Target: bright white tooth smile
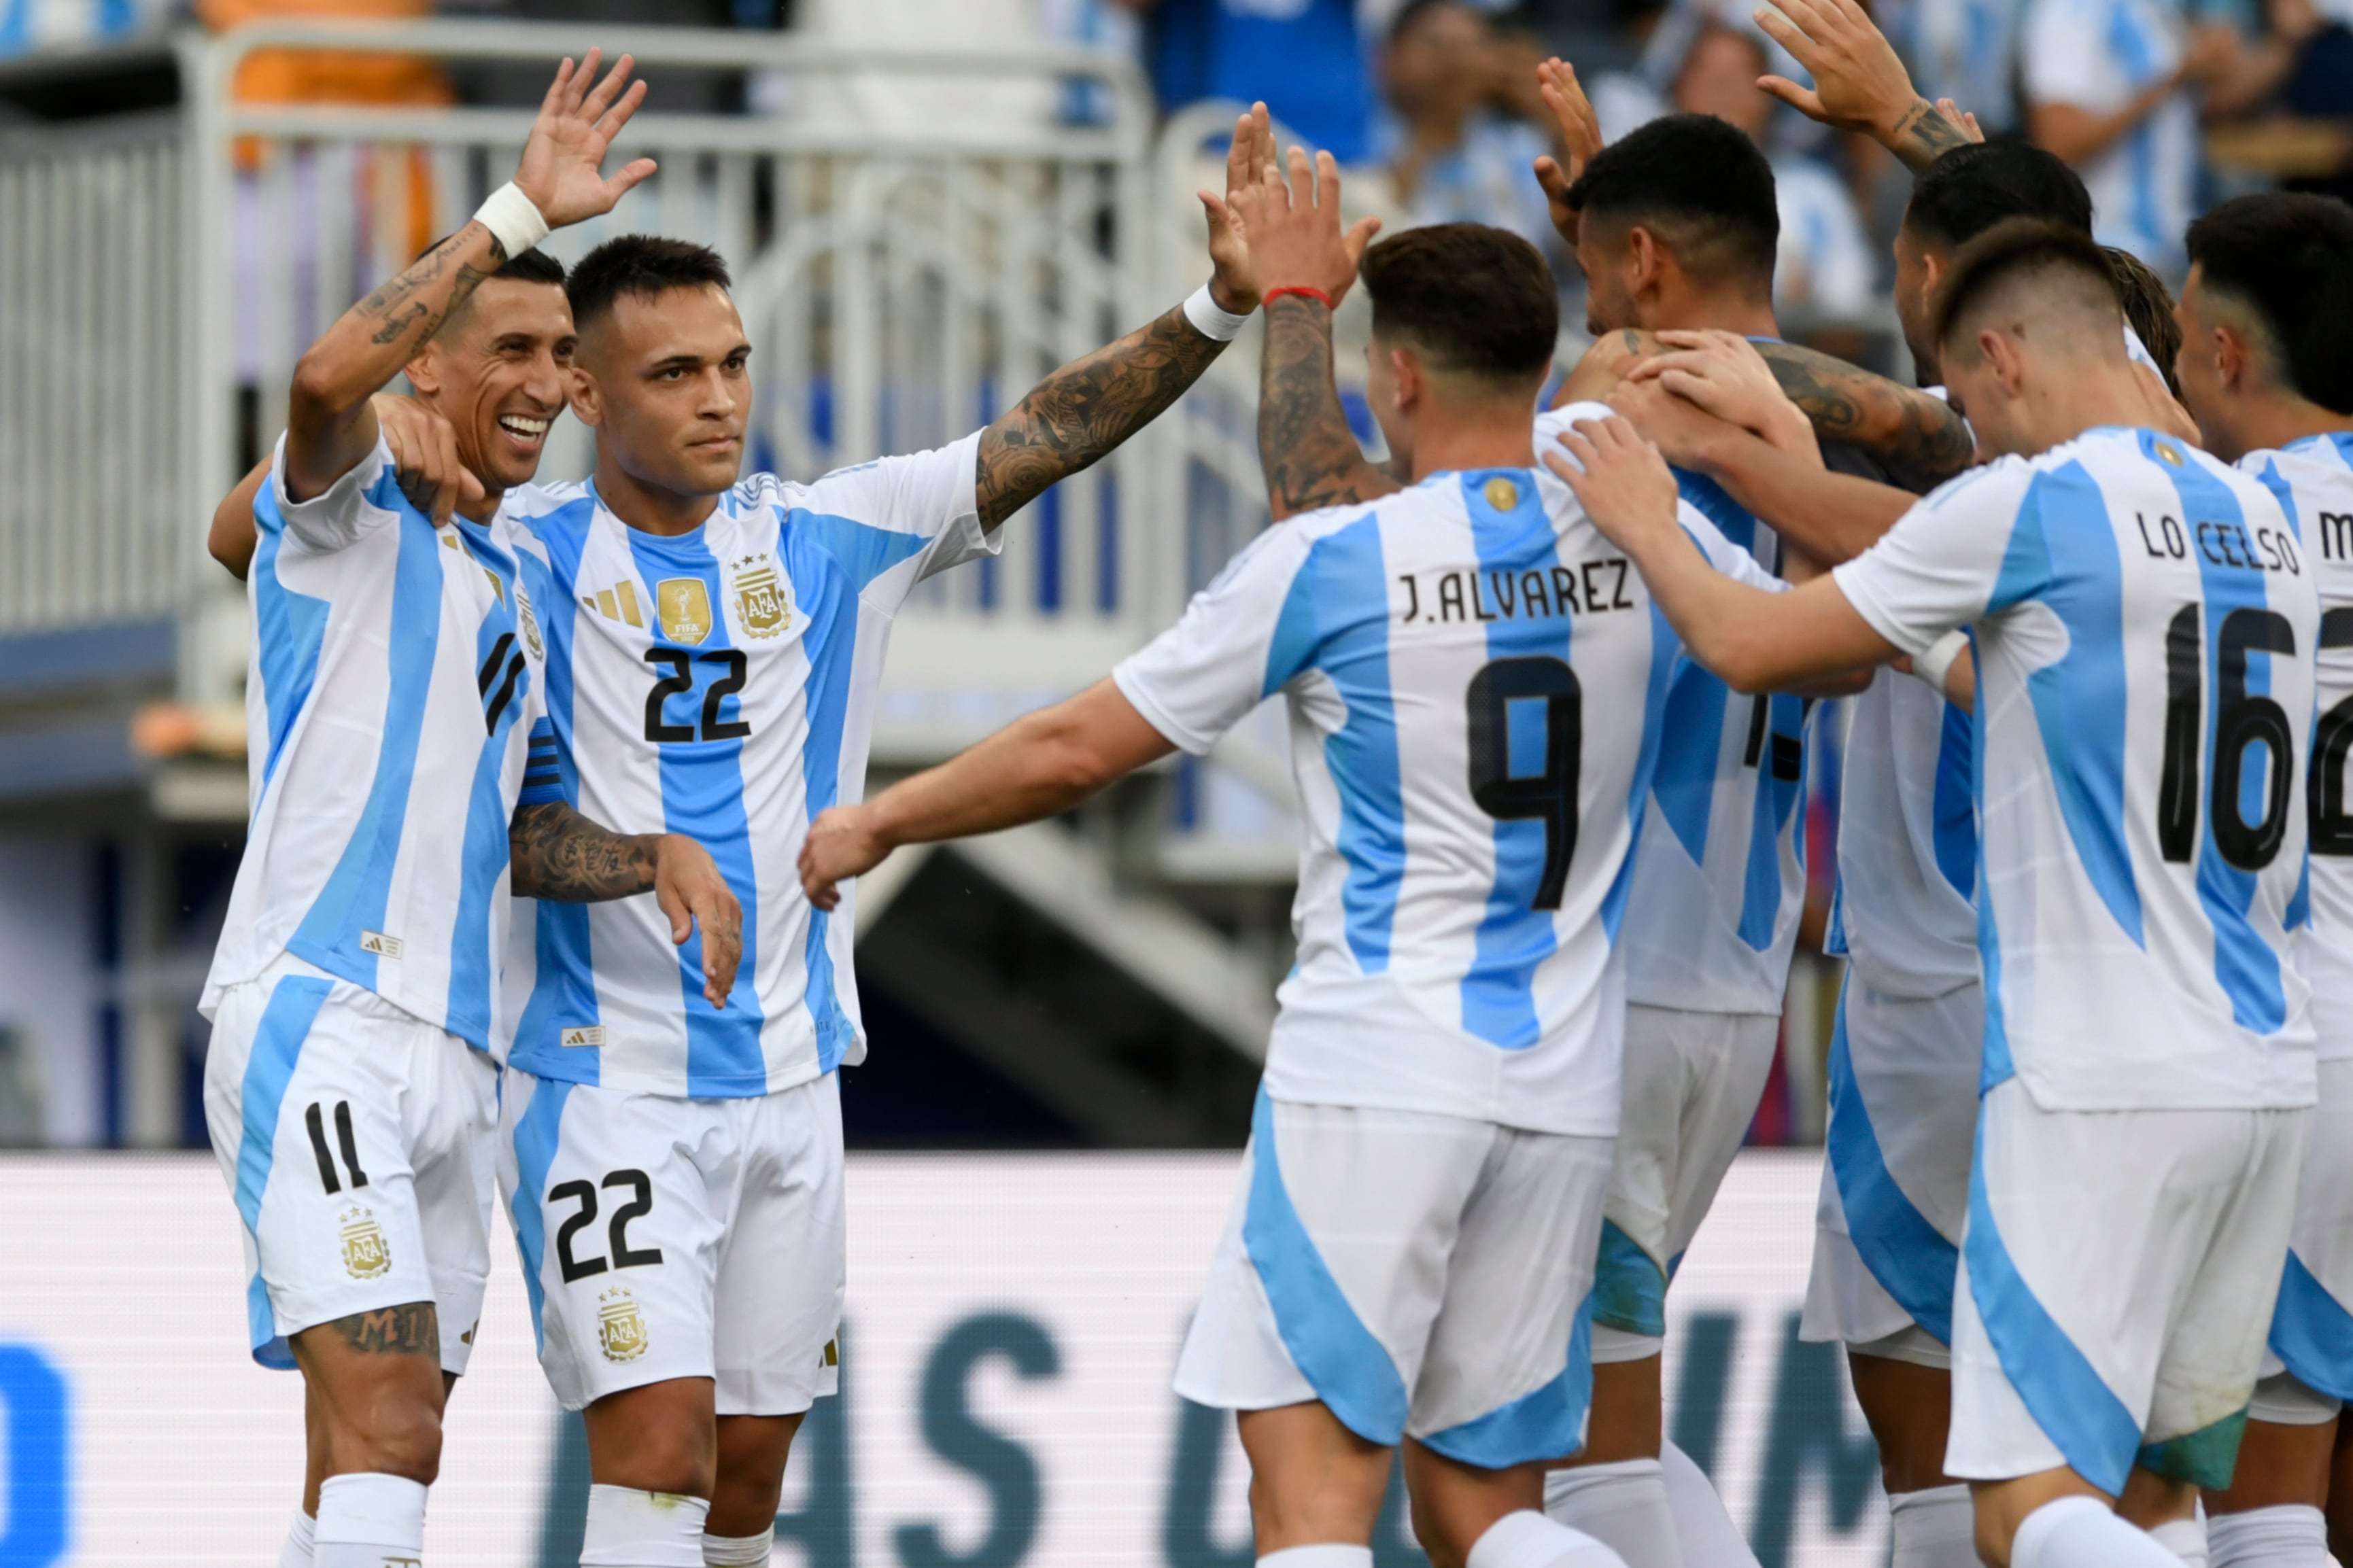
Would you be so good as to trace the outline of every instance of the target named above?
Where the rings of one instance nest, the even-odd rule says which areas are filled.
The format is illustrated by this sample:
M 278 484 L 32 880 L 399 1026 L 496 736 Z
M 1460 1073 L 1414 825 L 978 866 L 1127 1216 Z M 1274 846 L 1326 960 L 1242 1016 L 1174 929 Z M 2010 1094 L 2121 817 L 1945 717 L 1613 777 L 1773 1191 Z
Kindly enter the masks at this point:
M 518 416 L 501 416 L 498 423 L 510 433 L 527 439 L 535 438 L 544 434 L 550 426 L 550 421 L 533 420 Z

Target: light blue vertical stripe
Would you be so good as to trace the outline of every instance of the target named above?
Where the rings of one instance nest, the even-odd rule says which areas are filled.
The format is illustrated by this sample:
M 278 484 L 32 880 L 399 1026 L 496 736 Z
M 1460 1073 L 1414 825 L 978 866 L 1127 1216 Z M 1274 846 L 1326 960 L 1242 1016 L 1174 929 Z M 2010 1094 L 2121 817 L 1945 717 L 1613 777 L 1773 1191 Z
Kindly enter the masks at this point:
M 376 983 L 377 957 L 361 948 L 362 931 L 381 929 L 403 836 L 428 695 L 438 656 L 445 553 L 430 523 L 400 496 L 389 470 L 367 498 L 372 505 L 396 513 L 398 534 L 388 633 L 389 669 L 387 699 L 375 773 L 366 804 L 334 870 L 288 944 L 290 952 L 322 969 L 373 990 Z
M 687 1093 L 691 1099 L 763 1093 L 768 1086 L 761 1038 L 764 1017 L 757 991 L 759 893 L 744 799 L 743 739 L 704 740 L 660 743 L 658 763 L 666 828 L 693 839 L 708 851 L 742 906 L 742 959 L 725 1010 L 714 1009 L 702 994 L 702 933 L 699 929 L 676 952 L 687 1043 Z M 685 536 L 663 537 L 628 529 L 628 541 L 640 576 L 653 590 L 647 602 L 658 605 L 661 581 L 689 577 L 702 583 L 710 610 L 711 632 L 689 649 L 693 686 L 668 700 L 670 722 L 700 726 L 710 687 L 727 676 L 724 666 L 699 657 L 728 648 L 722 574 L 700 528 Z M 796 598 L 816 626 L 824 626 L 827 609 L 795 572 Z M 723 722 L 741 719 L 738 700 L 723 700 L 717 716 Z M 814 730 L 819 699 L 813 679 L 808 698 Z M 788 569 L 796 553 L 786 545 Z
M 1719 771 L 1723 764 L 1724 731 L 1731 694 L 1727 685 L 1687 656 L 1676 665 L 1662 721 L 1651 789 L 1665 821 L 1694 862 L 1704 865 Z M 1709 520 L 1736 547 L 1752 551 L 1757 531 L 1756 519 L 1709 478 L 1678 468 L 1676 475 L 1682 497 Z
M 1940 1343 L 1949 1345 L 1958 1250 L 1918 1211 L 1889 1169 L 1852 1065 L 1847 1029 L 1848 998 L 1857 982 L 1851 968 L 1840 991 L 1829 1058 L 1829 1117 L 1826 1149 L 1852 1243 L 1866 1267 L 1889 1295 Z
M 489 949 L 493 891 L 509 864 L 509 827 L 514 806 L 505 789 L 504 767 L 511 732 L 527 708 L 532 677 L 527 660 L 494 724 L 486 730 L 469 792 L 459 897 L 452 928 L 447 1027 L 480 1049 L 488 1050 L 494 959 Z M 502 636 L 509 639 L 483 700 L 489 703 L 505 685 L 505 669 L 523 654 L 514 608 L 516 573 L 514 563 L 480 526 L 459 520 L 456 524 L 480 564 L 495 575 L 501 586 L 501 602 L 478 628 L 475 664 L 479 672 Z
M 1463 1027 L 1471 1034 L 1506 1049 L 1525 1049 L 1540 1042 L 1541 1031 L 1533 990 L 1536 969 L 1557 950 L 1556 911 L 1532 907 L 1546 868 L 1548 832 L 1542 819 L 1496 819 L 1491 831 L 1496 874 L 1475 939 L 1473 962 L 1460 983 Z M 1462 472 L 1456 480 L 1488 598 L 1503 605 L 1497 579 L 1525 580 L 1521 574 L 1539 573 L 1546 583 L 1559 561 L 1556 537 L 1532 469 L 1501 468 Z M 1500 615 L 1486 626 L 1488 658 L 1571 658 L 1571 616 L 1525 613 L 1517 615 Z M 1544 774 L 1552 741 L 1546 701 L 1508 703 L 1504 751 L 1514 774 Z M 1489 496 L 1507 486 L 1515 502 L 1508 511 L 1496 510 Z M 1533 768 L 1521 768 L 1523 751 L 1533 754 Z
M 241 1218 L 258 1247 L 260 1210 L 273 1165 L 275 1134 L 282 1104 L 303 1044 L 332 984 L 327 979 L 298 975 L 281 978 L 273 988 L 258 1026 L 240 1086 L 240 1138 L 237 1159 L 236 1204 Z M 284 1370 L 294 1364 L 282 1335 L 278 1332 L 265 1283 L 259 1267 L 248 1286 L 248 1301 L 252 1350 L 257 1363 Z
M 544 1351 L 543 1270 L 545 1252 L 544 1205 L 547 1177 L 559 1146 L 561 1121 L 573 1084 L 565 1080 L 532 1078 L 530 1102 L 516 1121 L 512 1136 L 518 1175 L 511 1206 L 537 1346 Z
M 1978 857 L 1974 895 L 1984 1002 L 1984 1025 L 1979 1097 L 2014 1075 L 2014 1067 L 2007 1037 L 2000 939 L 1994 912 L 1983 856 Z M 1981 820 L 1984 805 L 1984 784 L 1987 774 L 1986 724 L 1971 723 L 1971 785 L 1973 805 Z M 1969 633 L 1973 658 L 1978 658 L 1977 633 L 1973 626 Z
M 2221 630 L 2233 609 L 2268 610 L 2267 581 L 2260 569 L 2223 565 L 2210 556 L 2202 540 L 2193 541 L 2203 598 L 2201 660 L 2206 712 L 2201 822 L 2195 879 L 2198 895 L 2213 930 L 2216 977 L 2240 1026 L 2266 1035 L 2282 1027 L 2287 1013 L 2279 955 L 2247 918 L 2261 880 L 2257 873 L 2234 867 L 2222 858 L 2211 827 L 2211 786 L 2218 761 L 2217 740 L 2223 705 L 2221 679 Z M 2223 525 L 2237 532 L 2248 551 L 2253 545 L 2236 494 L 2202 467 L 2200 454 L 2189 451 L 2179 464 L 2167 464 L 2156 456 L 2158 437 L 2143 431 L 2137 438 L 2144 458 L 2170 476 L 2179 496 L 2184 518 L 2191 527 Z M 2243 770 L 2238 810 L 2243 822 L 2262 821 L 2266 769 Z M 2246 692 L 2253 697 L 2268 693 L 2271 654 L 2255 648 L 2245 657 Z M 2306 726 L 2309 715 L 2297 714 L 2290 724 Z M 2303 808 L 2293 789 L 2288 810 Z M 2315 650 L 2302 647 L 2295 652 L 2309 660 Z
M 1932 840 L 1936 867 L 1953 890 L 1964 898 L 1973 897 L 1978 848 L 1973 788 L 1974 724 L 1970 711 L 1948 701 L 1944 704 L 1932 800 Z
M 580 904 L 541 902 L 535 905 L 533 985 L 517 1026 L 510 1061 L 542 1077 L 559 1077 L 593 1084 L 601 1078 L 601 1047 L 562 1047 L 562 1027 L 593 1026 L 598 1019 L 587 907 Z M 547 564 L 531 551 L 518 551 L 520 571 L 537 613 L 545 644 L 546 716 L 557 745 L 562 799 L 576 808 L 579 799 L 579 774 L 575 747 L 575 654 L 578 631 L 576 585 L 586 539 L 596 510 L 593 498 L 585 497 L 524 522 L 547 552 Z
M 1774 945 L 1786 888 L 1781 859 L 1784 835 L 1793 834 L 1797 805 L 1805 792 L 1802 760 L 1793 778 L 1781 778 L 1776 769 L 1774 742 L 1781 737 L 1802 748 L 1806 705 L 1802 698 L 1782 693 L 1767 699 L 1767 730 L 1755 767 L 1754 794 L 1742 906 L 1736 931 L 1749 948 L 1761 952 Z
M 269 733 L 262 776 L 263 790 L 267 791 L 294 723 L 305 707 L 316 678 L 330 606 L 327 601 L 286 588 L 277 571 L 284 541 L 284 525 L 269 487 L 263 488 L 253 509 L 259 537 L 250 575 L 254 585 L 255 634 Z
M 1629 849 L 1601 905 L 1604 928 L 1613 944 L 1620 930 L 1634 878 L 1648 803 L 1651 795 L 1662 745 L 1671 693 L 1682 659 L 1681 641 L 1656 600 L 1648 598 L 1650 617 L 1651 661 L 1641 710 L 1641 739 L 1628 798 Z

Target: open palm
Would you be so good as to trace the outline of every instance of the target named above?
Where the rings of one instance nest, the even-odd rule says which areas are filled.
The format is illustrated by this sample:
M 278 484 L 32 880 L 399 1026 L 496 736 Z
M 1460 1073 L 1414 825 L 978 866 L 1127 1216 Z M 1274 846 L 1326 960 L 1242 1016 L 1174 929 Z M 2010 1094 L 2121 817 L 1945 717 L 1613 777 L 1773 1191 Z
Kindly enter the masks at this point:
M 535 204 L 552 228 L 575 223 L 608 212 L 629 189 L 656 172 L 652 159 L 638 159 L 607 178 L 600 168 L 614 138 L 631 118 L 645 97 L 645 83 L 629 84 L 633 58 L 623 54 L 601 83 L 596 81 L 601 51 L 591 49 L 578 66 L 565 59 L 543 100 L 515 176 L 515 184 Z

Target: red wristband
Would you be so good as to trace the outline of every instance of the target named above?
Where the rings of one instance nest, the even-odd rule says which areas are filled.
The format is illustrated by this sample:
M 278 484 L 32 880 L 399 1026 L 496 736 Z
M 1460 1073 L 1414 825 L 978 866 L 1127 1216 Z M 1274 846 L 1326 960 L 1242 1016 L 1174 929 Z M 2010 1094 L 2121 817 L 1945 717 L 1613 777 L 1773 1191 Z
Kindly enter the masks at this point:
M 1335 309 L 1333 300 L 1324 289 L 1309 286 L 1282 286 L 1269 291 L 1262 297 L 1262 307 L 1271 305 L 1277 300 L 1285 296 L 1295 296 L 1313 299 L 1322 303 L 1328 312 Z

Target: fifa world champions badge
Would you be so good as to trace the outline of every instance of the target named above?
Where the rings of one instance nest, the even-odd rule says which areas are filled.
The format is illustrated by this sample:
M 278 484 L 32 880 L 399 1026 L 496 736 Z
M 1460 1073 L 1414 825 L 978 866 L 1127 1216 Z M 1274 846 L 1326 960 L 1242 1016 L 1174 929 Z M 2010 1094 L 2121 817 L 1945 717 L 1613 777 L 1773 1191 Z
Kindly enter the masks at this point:
M 378 1278 L 389 1271 L 392 1263 L 387 1238 L 370 1210 L 356 1205 L 340 1215 L 340 1237 L 344 1265 L 351 1277 L 363 1279 Z
M 663 579 L 655 585 L 658 616 L 663 634 L 674 642 L 693 645 L 702 644 L 713 628 L 712 611 L 708 587 L 700 576 Z
M 638 1305 L 627 1289 L 617 1287 L 599 1296 L 597 1321 L 600 1350 L 608 1361 L 624 1363 L 644 1355 L 649 1342 L 648 1327 Z

